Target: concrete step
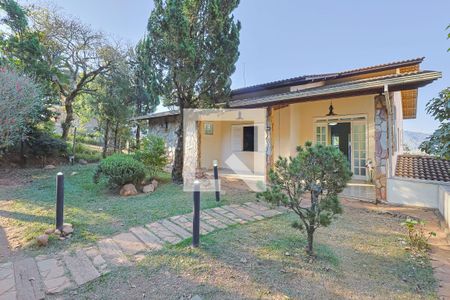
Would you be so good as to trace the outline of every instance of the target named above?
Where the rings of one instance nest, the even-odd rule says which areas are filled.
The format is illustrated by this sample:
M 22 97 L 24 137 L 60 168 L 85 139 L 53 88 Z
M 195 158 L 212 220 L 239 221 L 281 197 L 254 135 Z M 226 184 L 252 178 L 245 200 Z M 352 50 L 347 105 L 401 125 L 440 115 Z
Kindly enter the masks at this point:
M 17 299 L 28 299 L 32 300 L 37 299 L 44 299 L 45 295 L 44 285 L 41 278 L 39 273 L 38 268 L 34 259 L 30 257 L 14 262 L 14 268 L 15 282 L 17 295 Z
M 82 285 L 99 277 L 100 277 L 100 274 L 94 266 L 86 254 L 84 250 L 77 250 L 74 255 L 67 253 L 63 254 L 63 259 L 72 277 L 78 286 Z
M 69 278 L 66 276 L 66 272 L 63 261 L 60 258 L 43 256 L 37 256 L 36 259 L 37 266 L 45 287 L 45 292 L 48 294 L 53 294 L 64 291 L 64 289 L 72 287 L 73 285 Z

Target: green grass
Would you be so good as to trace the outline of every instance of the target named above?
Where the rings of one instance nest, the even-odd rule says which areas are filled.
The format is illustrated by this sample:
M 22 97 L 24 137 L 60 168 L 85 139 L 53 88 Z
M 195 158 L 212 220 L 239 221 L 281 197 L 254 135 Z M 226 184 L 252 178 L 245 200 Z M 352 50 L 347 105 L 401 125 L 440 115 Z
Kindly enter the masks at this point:
M 34 244 L 34 238 L 48 228 L 54 227 L 55 211 L 55 174 L 61 170 L 65 175 L 65 221 L 73 224 L 75 228 L 75 233 L 71 239 L 63 242 L 57 241 L 51 242 L 49 247 L 38 250 L 50 252 L 67 244 L 76 245 L 93 242 L 104 236 L 109 236 L 128 229 L 133 226 L 142 225 L 161 219 L 176 215 L 192 212 L 192 193 L 183 192 L 182 186 L 171 184 L 169 174 L 161 174 L 159 188 L 153 193 L 127 197 L 120 197 L 117 190 L 110 190 L 104 180 L 94 185 L 92 178 L 96 165 L 81 166 L 77 165 L 59 167 L 53 170 L 37 170 L 33 172 L 31 184 L 21 187 L 0 189 L 0 200 L 12 200 L 3 203 L 0 207 L 0 225 L 14 228 L 17 232 L 15 242 L 30 250 L 37 250 Z M 244 193 L 239 197 L 222 196 L 220 204 L 216 203 L 213 193 L 202 193 L 201 209 L 234 203 L 250 201 L 255 200 L 254 193 Z M 77 175 L 71 175 L 74 171 Z
M 316 259 L 312 260 L 305 254 L 304 247 L 306 243 L 304 235 L 289 225 L 297 218 L 293 213 L 244 225 L 239 225 L 216 231 L 201 238 L 200 248 L 191 249 L 189 239 L 175 246 L 168 246 L 158 251 L 148 253 L 136 268 L 122 268 L 112 272 L 101 280 L 90 283 L 77 290 L 77 297 L 88 299 L 100 294 L 105 299 L 138 298 L 145 294 L 153 299 L 182 299 L 185 294 L 198 295 L 204 299 L 367 299 L 437 299 L 435 292 L 436 284 L 429 261 L 425 258 L 419 259 L 411 257 L 398 242 L 398 219 L 381 219 L 375 214 L 368 214 L 359 211 L 345 214 L 330 227 L 317 231 L 315 246 Z M 382 235 L 372 228 L 384 229 Z

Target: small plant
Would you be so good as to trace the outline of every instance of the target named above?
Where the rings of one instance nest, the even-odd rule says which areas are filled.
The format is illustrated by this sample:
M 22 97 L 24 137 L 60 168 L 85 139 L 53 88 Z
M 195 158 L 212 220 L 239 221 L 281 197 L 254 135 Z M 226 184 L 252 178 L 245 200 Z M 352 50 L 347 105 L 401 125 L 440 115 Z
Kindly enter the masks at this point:
M 123 154 L 115 154 L 102 160 L 98 166 L 95 174 L 94 175 L 94 183 L 98 183 L 102 175 L 106 176 L 111 187 L 115 187 L 130 183 L 137 185 L 145 178 L 145 169 L 144 165 L 140 162 L 136 160 L 131 156 Z
M 168 162 L 165 145 L 164 139 L 160 137 L 154 135 L 150 135 L 142 140 L 140 148 L 136 152 L 134 156 L 136 160 L 140 161 L 144 164 L 148 171 L 149 177 L 154 177 L 160 172 L 161 172 Z
M 318 145 L 312 146 L 310 142 L 306 142 L 305 147 L 297 147 L 297 156 L 288 158 L 284 158 L 280 157 L 275 164 L 274 168 L 269 172 L 269 184 L 267 190 L 257 194 L 257 198 L 262 198 L 271 203 L 277 205 L 281 204 L 291 209 L 299 216 L 300 222 L 294 222 L 293 227 L 306 232 L 308 241 L 307 250 L 308 255 L 313 255 L 313 236 L 316 229 L 320 227 L 326 227 L 331 223 L 334 216 L 341 213 L 342 209 L 338 199 L 337 194 L 343 190 L 351 176 L 347 159 L 338 149 L 332 146 L 328 146 Z M 309 195 L 312 202 L 309 203 L 303 200 Z
M 412 248 L 418 251 L 424 251 L 429 249 L 428 241 L 432 236 L 436 236 L 436 232 L 430 232 L 426 233 L 425 227 L 425 223 L 420 220 L 416 220 L 408 218 L 400 224 L 407 229 L 408 233 L 408 242 L 411 247 Z

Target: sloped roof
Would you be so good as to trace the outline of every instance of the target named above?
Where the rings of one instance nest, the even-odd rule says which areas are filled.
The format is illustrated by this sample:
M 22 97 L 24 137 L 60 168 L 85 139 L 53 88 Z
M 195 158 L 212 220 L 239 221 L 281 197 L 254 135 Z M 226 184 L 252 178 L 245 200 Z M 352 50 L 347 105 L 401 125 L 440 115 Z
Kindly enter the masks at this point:
M 395 175 L 399 177 L 409 178 L 416 179 L 437 181 L 444 182 L 450 182 L 450 161 L 436 158 L 428 156 L 412 155 L 398 155 L 397 160 Z
M 179 114 L 179 110 L 177 109 L 173 110 L 171 110 L 163 112 L 153 113 L 150 114 L 137 117 L 130 119 L 136 121 L 140 120 L 153 119 L 167 117 L 171 116 L 175 116 Z
M 305 75 L 270 82 L 237 89 L 233 90 L 231 93 L 232 96 L 245 93 L 249 93 L 267 89 L 269 89 L 287 86 L 304 84 L 316 81 L 335 79 L 364 74 L 372 72 L 377 72 L 395 68 L 398 68 L 412 65 L 419 64 L 424 60 L 424 56 L 419 58 L 399 61 L 382 64 L 366 67 L 355 69 L 332 73 Z
M 417 72 L 400 73 L 368 78 L 342 82 L 340 83 L 320 86 L 302 90 L 263 96 L 242 99 L 238 100 L 230 101 L 230 107 L 240 108 L 241 107 L 253 107 L 264 106 L 276 103 L 284 103 L 312 100 L 316 98 L 331 97 L 329 96 L 337 97 L 341 95 L 349 96 L 359 94 L 376 94 L 384 92 L 384 85 L 389 85 L 390 91 L 409 89 L 414 89 L 425 85 L 443 76 L 440 72 L 430 71 L 415 71 Z

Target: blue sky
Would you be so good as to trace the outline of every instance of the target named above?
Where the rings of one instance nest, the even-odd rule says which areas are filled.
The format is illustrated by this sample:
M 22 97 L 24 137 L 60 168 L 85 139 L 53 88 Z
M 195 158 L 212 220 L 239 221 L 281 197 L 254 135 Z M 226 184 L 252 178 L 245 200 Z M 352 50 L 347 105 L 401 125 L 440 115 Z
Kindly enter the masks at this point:
M 232 77 L 233 83 L 231 87 L 235 88 L 307 74 L 338 71 L 424 56 L 426 57 L 421 69 L 443 71 L 443 78 L 420 90 L 417 119 L 404 121 L 404 129 L 430 133 L 437 127 L 437 123 L 425 113 L 425 104 L 441 90 L 449 85 L 450 63 L 450 54 L 446 50 L 450 45 L 445 28 L 450 22 L 450 0 L 382 0 L 372 1 L 350 0 L 319 0 L 311 1 L 289 0 L 242 0 L 234 15 L 242 22 L 240 56 L 236 71 Z M 153 0 L 53 0 L 53 2 L 69 13 L 76 16 L 93 27 L 134 44 L 145 32 L 148 17 L 153 6 Z

